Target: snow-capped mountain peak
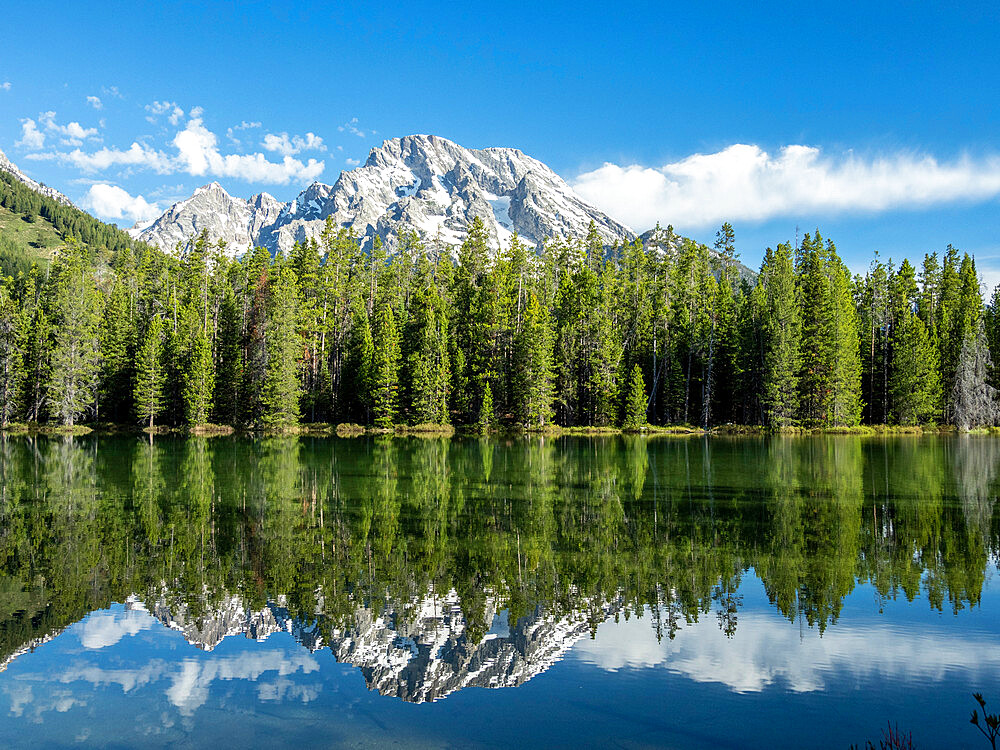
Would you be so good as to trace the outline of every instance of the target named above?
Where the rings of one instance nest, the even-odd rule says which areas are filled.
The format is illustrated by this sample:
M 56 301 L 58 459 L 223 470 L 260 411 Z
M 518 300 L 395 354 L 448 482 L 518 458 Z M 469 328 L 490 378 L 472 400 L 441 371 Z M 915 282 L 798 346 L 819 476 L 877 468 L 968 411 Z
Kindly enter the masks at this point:
M 253 244 L 287 252 L 295 242 L 319 237 L 329 217 L 336 225 L 348 227 L 367 244 L 377 234 L 390 248 L 398 231 L 415 230 L 425 241 L 457 246 L 464 238 L 468 224 L 478 215 L 494 245 L 506 242 L 515 231 L 530 246 L 557 235 L 583 236 L 592 220 L 607 244 L 632 239 L 632 231 L 583 201 L 564 180 L 544 164 L 513 148 L 468 149 L 436 135 L 414 135 L 387 140 L 371 151 L 364 165 L 342 173 L 333 186 L 314 182 L 288 204 L 280 204 L 265 193 L 245 201 L 231 196 L 216 182 L 198 189 L 192 197 L 175 205 L 152 224 L 132 230 L 138 238 L 167 249 L 207 227 L 213 239 L 224 239 L 236 253 Z

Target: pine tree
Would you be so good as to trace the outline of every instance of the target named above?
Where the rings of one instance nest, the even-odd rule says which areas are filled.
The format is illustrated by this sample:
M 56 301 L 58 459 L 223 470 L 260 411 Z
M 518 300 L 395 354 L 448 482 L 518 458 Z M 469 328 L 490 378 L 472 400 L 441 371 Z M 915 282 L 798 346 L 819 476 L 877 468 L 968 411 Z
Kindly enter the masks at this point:
M 648 403 L 645 385 L 640 365 L 634 365 L 629 385 L 629 393 L 626 405 L 626 415 L 623 425 L 623 429 L 633 431 L 641 430 L 647 425 L 647 407 Z
M 420 286 L 413 294 L 410 304 L 410 313 L 402 343 L 406 348 L 403 370 L 406 398 L 405 412 L 411 424 L 435 423 L 444 424 L 448 422 L 447 404 L 448 386 L 448 333 L 447 318 L 444 303 L 425 270 L 421 275 Z
M 961 348 L 949 400 L 949 409 L 954 424 L 960 429 L 967 430 L 973 427 L 995 425 L 1000 417 L 1000 410 L 997 390 L 987 382 L 992 367 L 992 363 L 983 327 L 981 322 L 977 330 L 966 335 Z
M 235 425 L 239 420 L 240 415 L 241 389 L 243 381 L 243 363 L 241 347 L 241 325 L 239 308 L 231 285 L 226 285 L 220 303 L 214 356 L 216 377 L 215 378 L 214 421 L 221 424 Z
M 791 246 L 786 243 L 778 246 L 774 252 L 768 249 L 761 272 L 761 283 L 764 289 L 762 323 L 764 344 L 762 374 L 764 393 L 762 401 L 765 419 L 769 425 L 778 427 L 789 426 L 795 418 L 798 409 L 801 327 L 799 308 L 797 303 Z
M 268 427 L 285 427 L 296 422 L 299 416 L 299 401 L 301 390 L 299 375 L 299 359 L 301 355 L 302 345 L 298 327 L 298 297 L 294 273 L 288 266 L 280 269 L 270 291 L 266 329 L 267 366 L 263 384 L 261 423 Z
M 376 426 L 385 429 L 391 428 L 395 422 L 398 406 L 398 389 L 400 352 L 399 339 L 392 308 L 386 299 L 378 304 L 375 319 L 373 347 L 371 362 L 371 397 L 373 418 Z
M 152 319 L 148 325 L 137 355 L 136 364 L 136 380 L 133 395 L 134 406 L 136 415 L 142 423 L 146 423 L 149 429 L 153 429 L 155 419 L 163 412 L 163 389 L 166 376 L 164 359 L 163 320 L 157 316 Z
M 100 331 L 101 368 L 98 401 L 101 418 L 114 422 L 122 422 L 128 418 L 131 402 L 132 353 L 134 344 L 134 335 L 127 290 L 121 280 L 116 279 L 114 286 L 105 304 Z
M 195 332 L 183 374 L 183 386 L 184 414 L 186 422 L 190 425 L 206 424 L 211 414 L 215 374 L 211 348 L 205 331 L 199 327 Z
M 344 410 L 346 418 L 368 423 L 371 404 L 372 361 L 374 348 L 369 317 L 362 298 L 356 295 L 353 302 L 353 318 L 346 360 L 344 384 Z
M 20 349 L 19 322 L 19 312 L 16 304 L 11 296 L 5 279 L 0 278 L 0 429 L 6 428 L 13 417 L 19 400 L 18 396 L 24 375 L 22 358 Z
M 514 399 L 520 421 L 530 428 L 542 428 L 551 422 L 553 415 L 554 381 L 552 355 L 552 339 L 547 309 L 540 304 L 536 295 L 532 293 L 525 312 L 524 322 L 516 342 L 516 370 Z
M 62 424 L 70 427 L 94 405 L 96 394 L 97 379 L 99 372 L 99 300 L 90 265 L 82 248 L 72 243 L 58 259 L 53 270 L 54 282 L 50 298 L 53 317 L 54 338 L 46 394 L 52 409 L 52 415 Z
M 914 425 L 932 421 L 936 416 L 941 397 L 937 357 L 937 352 L 930 339 L 923 321 L 907 306 L 900 310 L 898 319 L 893 331 L 892 356 L 889 385 L 892 407 L 892 416 L 897 424 Z
M 480 434 L 487 434 L 492 431 L 495 421 L 492 390 L 488 381 L 485 385 L 481 402 L 477 424 Z

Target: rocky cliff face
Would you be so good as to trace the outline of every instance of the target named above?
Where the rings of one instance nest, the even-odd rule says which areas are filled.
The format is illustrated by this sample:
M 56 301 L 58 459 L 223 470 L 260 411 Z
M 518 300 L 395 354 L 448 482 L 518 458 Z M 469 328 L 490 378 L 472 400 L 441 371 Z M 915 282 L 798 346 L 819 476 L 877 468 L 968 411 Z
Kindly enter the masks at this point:
M 206 229 L 212 241 L 223 240 L 232 254 L 241 254 L 256 243 L 263 227 L 272 223 L 281 212 L 283 205 L 267 193 L 258 194 L 248 200 L 232 197 L 217 181 L 196 190 L 192 197 L 173 205 L 159 218 L 148 224 L 134 227 L 130 232 L 138 238 L 167 250 L 173 249 L 178 243 L 183 244 Z
M 206 227 L 214 239 L 222 239 L 241 252 L 250 243 L 288 252 L 295 242 L 319 237 L 328 219 L 351 230 L 368 243 L 377 234 L 390 248 L 398 230 L 415 230 L 424 241 L 456 246 L 464 239 L 466 227 L 475 217 L 481 218 L 494 245 L 504 242 L 516 231 L 531 246 L 553 236 L 585 236 L 592 220 L 607 245 L 634 237 L 632 231 L 586 203 L 549 167 L 513 148 L 467 149 L 437 136 L 416 135 L 388 140 L 371 152 L 365 165 L 343 173 L 333 186 L 315 182 L 290 203 L 281 205 L 269 197 L 259 205 L 231 197 L 217 184 L 200 188 L 192 198 L 175 205 L 152 224 L 132 229 L 134 235 L 147 242 L 167 249 Z
M 4 172 L 10 174 L 18 181 L 35 191 L 45 196 L 53 199 L 67 206 L 73 206 L 72 202 L 63 194 L 47 186 L 41 184 L 28 177 L 0 151 L 0 172 Z
M 435 701 L 468 686 L 491 688 L 519 686 L 552 666 L 579 640 L 591 632 L 591 620 L 585 613 L 553 614 L 541 606 L 515 623 L 506 623 L 506 613 L 497 613 L 494 602 L 488 600 L 483 617 L 494 626 L 483 637 L 470 637 L 467 620 L 455 591 L 429 595 L 379 614 L 360 605 L 347 628 L 330 627 L 321 613 L 309 623 L 291 617 L 281 597 L 257 612 L 246 608 L 238 596 L 228 597 L 206 614 L 195 618 L 184 605 L 171 604 L 162 598 L 147 609 L 166 626 L 183 633 L 188 642 L 204 650 L 212 650 L 227 637 L 239 635 L 261 641 L 276 632 L 287 632 L 311 652 L 328 647 L 338 662 L 351 664 L 361 670 L 369 689 L 410 702 Z M 606 604 L 600 607 L 605 617 L 613 613 L 616 605 Z M 323 610 L 320 599 L 316 610 Z

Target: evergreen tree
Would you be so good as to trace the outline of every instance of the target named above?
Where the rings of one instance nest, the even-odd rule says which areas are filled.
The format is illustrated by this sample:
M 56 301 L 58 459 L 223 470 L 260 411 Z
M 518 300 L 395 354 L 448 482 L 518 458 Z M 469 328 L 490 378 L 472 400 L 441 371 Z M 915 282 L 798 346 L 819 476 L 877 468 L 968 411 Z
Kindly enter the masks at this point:
M 629 393 L 626 405 L 626 417 L 623 424 L 623 429 L 630 430 L 639 430 L 647 425 L 647 399 L 645 385 L 640 366 L 634 365 L 629 385 Z
M 774 252 L 768 249 L 759 279 L 764 291 L 762 316 L 763 342 L 763 357 L 762 376 L 764 391 L 762 402 L 765 419 L 770 426 L 781 427 L 791 425 L 797 414 L 799 388 L 801 325 L 796 293 L 791 246 L 786 243 L 778 246 Z
M 960 429 L 967 430 L 974 427 L 995 425 L 1000 417 L 996 389 L 987 382 L 992 368 L 992 361 L 981 321 L 977 330 L 966 335 L 961 348 L 949 400 L 949 410 L 953 423 Z
M 241 330 L 240 313 L 232 286 L 226 285 L 220 303 L 214 356 L 215 366 L 214 422 L 232 425 L 239 423 L 240 415 L 241 388 L 243 381 L 243 362 L 241 344 Z
M 70 427 L 94 405 L 96 393 L 97 379 L 99 372 L 99 299 L 91 268 L 83 248 L 71 242 L 71 246 L 60 255 L 53 270 L 53 285 L 50 299 L 54 333 L 46 393 L 54 417 L 62 424 Z
M 440 295 L 429 277 L 429 273 L 425 271 L 421 273 L 422 280 L 419 287 L 413 294 L 410 304 L 410 313 L 402 343 L 407 347 L 403 365 L 407 407 L 405 411 L 411 424 L 433 423 L 444 424 L 448 422 L 448 334 L 447 315 Z
M 269 427 L 285 427 L 294 423 L 298 420 L 301 388 L 299 377 L 299 360 L 302 349 L 298 326 L 298 298 L 294 273 L 288 266 L 277 271 L 277 277 L 271 287 L 267 313 L 266 336 L 267 365 L 263 385 L 261 423 Z
M 530 428 L 542 428 L 551 422 L 553 415 L 552 405 L 554 393 L 551 332 L 547 312 L 535 294 L 531 294 L 530 300 L 525 311 L 524 322 L 517 338 L 516 372 L 514 399 L 519 420 Z
M 16 304 L 11 296 L 5 279 L 0 278 L 0 429 L 6 428 L 15 414 L 23 373 L 23 364 L 20 348 L 19 323 L 19 312 Z
M 480 434 L 487 434 L 492 431 L 495 423 L 495 417 L 491 385 L 486 381 L 481 402 L 477 424 Z
M 384 299 L 377 307 L 374 330 L 373 350 L 371 360 L 371 399 L 374 424 L 378 427 L 385 429 L 393 427 L 398 407 L 398 386 L 400 353 L 399 338 L 391 305 Z
M 100 335 L 101 368 L 98 401 L 100 417 L 113 422 L 124 422 L 129 416 L 131 401 L 132 358 L 134 340 L 134 333 L 126 285 L 117 279 L 105 304 L 101 324 Z
M 371 328 L 367 311 L 361 297 L 355 296 L 353 304 L 353 319 L 346 360 L 344 393 L 345 411 L 346 418 L 368 423 L 371 404 L 372 364 L 374 349 Z
M 184 417 L 189 426 L 207 423 L 211 415 L 215 375 L 211 347 L 205 331 L 199 327 L 195 332 L 184 371 L 183 383 Z
M 941 398 L 937 354 L 923 322 L 908 306 L 901 309 L 897 323 L 893 331 L 891 372 L 889 385 L 892 405 L 892 415 L 896 424 L 913 425 L 930 421 L 935 418 Z
M 152 430 L 155 419 L 162 414 L 164 404 L 163 389 L 166 377 L 164 358 L 163 321 L 158 315 L 152 319 L 148 325 L 137 355 L 136 364 L 136 380 L 133 395 L 133 399 L 136 416 Z

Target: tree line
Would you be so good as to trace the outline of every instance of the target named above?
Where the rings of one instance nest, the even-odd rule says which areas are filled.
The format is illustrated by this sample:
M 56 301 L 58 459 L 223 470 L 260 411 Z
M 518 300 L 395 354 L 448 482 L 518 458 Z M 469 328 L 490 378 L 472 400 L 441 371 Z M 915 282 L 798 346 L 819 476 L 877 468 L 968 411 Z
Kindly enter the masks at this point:
M 287 255 L 256 248 L 235 260 L 205 233 L 169 254 L 138 244 L 116 244 L 106 265 L 88 243 L 71 242 L 45 271 L 35 268 L 0 282 L 0 423 L 49 421 L 71 426 L 81 421 L 181 425 L 219 424 L 280 428 L 300 422 L 354 422 L 388 428 L 396 424 L 456 424 L 488 430 L 501 426 L 623 426 L 634 429 L 651 424 L 806 426 L 947 423 L 965 428 L 997 422 L 996 375 L 990 353 L 1000 346 L 1000 296 L 984 303 L 973 258 L 952 248 L 926 255 L 919 272 L 909 263 L 874 261 L 865 276 L 852 276 L 832 243 L 817 232 L 767 250 L 757 277 L 740 272 L 732 226 L 723 224 L 713 249 L 662 229 L 650 239 L 606 247 L 593 224 L 586 237 L 552 239 L 534 251 L 515 236 L 501 248 L 491 247 L 485 227 L 477 217 L 457 251 L 401 231 L 390 255 L 377 237 L 367 250 L 349 230 L 329 222 L 319 238 L 297 243 Z

